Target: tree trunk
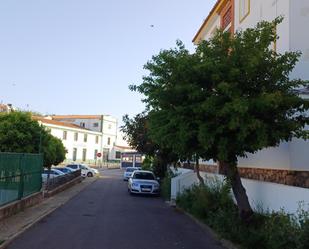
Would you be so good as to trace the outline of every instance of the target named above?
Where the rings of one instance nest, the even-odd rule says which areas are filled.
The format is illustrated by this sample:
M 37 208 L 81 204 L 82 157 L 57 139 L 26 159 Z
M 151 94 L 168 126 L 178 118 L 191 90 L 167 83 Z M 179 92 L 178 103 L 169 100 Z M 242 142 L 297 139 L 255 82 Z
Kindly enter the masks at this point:
M 199 165 L 199 157 L 196 157 L 195 169 L 197 176 L 198 179 L 201 185 L 204 185 L 204 180 L 200 174 Z
M 243 220 L 248 221 L 249 221 L 253 213 L 253 211 L 250 205 L 246 191 L 242 184 L 240 176 L 237 167 L 237 165 L 230 164 L 226 162 L 219 162 L 220 171 L 224 174 L 225 174 L 228 180 L 230 181 L 232 188 L 237 204 L 240 216 Z

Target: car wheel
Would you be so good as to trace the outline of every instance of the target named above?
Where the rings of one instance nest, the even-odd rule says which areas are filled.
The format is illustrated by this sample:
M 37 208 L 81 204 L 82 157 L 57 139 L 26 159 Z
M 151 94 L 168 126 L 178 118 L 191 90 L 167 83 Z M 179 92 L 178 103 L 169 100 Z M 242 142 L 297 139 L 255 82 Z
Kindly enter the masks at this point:
M 93 177 L 93 173 L 92 172 L 88 172 L 87 175 L 89 177 Z

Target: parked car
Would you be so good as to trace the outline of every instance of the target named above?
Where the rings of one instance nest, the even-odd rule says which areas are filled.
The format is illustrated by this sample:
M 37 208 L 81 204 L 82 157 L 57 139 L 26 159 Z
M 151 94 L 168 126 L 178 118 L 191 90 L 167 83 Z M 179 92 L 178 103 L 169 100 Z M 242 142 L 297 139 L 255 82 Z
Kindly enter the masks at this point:
M 79 170 L 80 168 L 81 172 L 81 175 L 85 177 L 87 176 L 88 177 L 92 177 L 99 174 L 99 171 L 96 169 L 95 169 L 83 164 L 70 164 L 65 166 L 68 167 L 74 170 Z
M 52 168 L 49 170 L 47 169 L 43 170 L 42 175 L 41 173 L 42 177 L 42 181 L 45 182 L 47 181 L 48 176 L 48 174 L 50 179 L 57 177 L 61 175 L 64 175 L 64 173 L 59 170 Z
M 127 181 L 132 175 L 132 173 L 136 170 L 141 170 L 141 168 L 139 167 L 127 167 L 124 172 L 123 176 L 123 180 Z
M 132 174 L 128 181 L 128 192 L 132 194 L 148 194 L 159 195 L 160 191 L 160 189 L 159 178 L 156 178 L 153 172 L 144 170 L 135 170 Z
M 74 171 L 72 168 L 66 167 L 54 167 L 51 169 L 55 169 L 60 171 L 64 173 L 65 174 L 66 174 L 70 173 Z

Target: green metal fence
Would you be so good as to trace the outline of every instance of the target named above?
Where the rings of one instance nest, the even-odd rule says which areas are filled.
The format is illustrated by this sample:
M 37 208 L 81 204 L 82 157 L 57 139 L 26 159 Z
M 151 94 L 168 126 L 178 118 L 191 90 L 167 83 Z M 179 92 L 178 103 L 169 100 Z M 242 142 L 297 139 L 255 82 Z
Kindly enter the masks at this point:
M 31 154 L 9 153 L 0 153 L 0 206 L 19 199 L 32 194 L 41 190 L 42 184 L 42 179 L 41 175 L 43 167 L 43 156 L 40 154 Z

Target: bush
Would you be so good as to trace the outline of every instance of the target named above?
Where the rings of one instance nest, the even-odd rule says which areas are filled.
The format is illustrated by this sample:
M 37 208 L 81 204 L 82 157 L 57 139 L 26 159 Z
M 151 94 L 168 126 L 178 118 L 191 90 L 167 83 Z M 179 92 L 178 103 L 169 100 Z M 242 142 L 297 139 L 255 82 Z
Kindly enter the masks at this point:
M 142 168 L 144 170 L 152 170 L 153 157 L 149 156 L 146 156 L 144 160 L 143 159 Z
M 165 176 L 162 180 L 161 183 L 161 193 L 162 197 L 166 200 L 170 200 L 171 194 L 171 179 L 176 176 L 171 170 L 167 170 L 166 174 L 165 172 Z
M 297 215 L 288 214 L 282 210 L 279 212 L 271 212 L 255 213 L 250 223 L 243 223 L 238 214 L 238 210 L 232 198 L 230 190 L 230 186 L 227 182 L 211 181 L 207 180 L 205 186 L 198 186 L 196 185 L 191 188 L 184 191 L 176 200 L 177 205 L 207 224 L 217 232 L 222 237 L 240 245 L 244 248 L 251 249 L 309 249 L 309 212 L 304 210 L 304 206 L 300 206 Z

